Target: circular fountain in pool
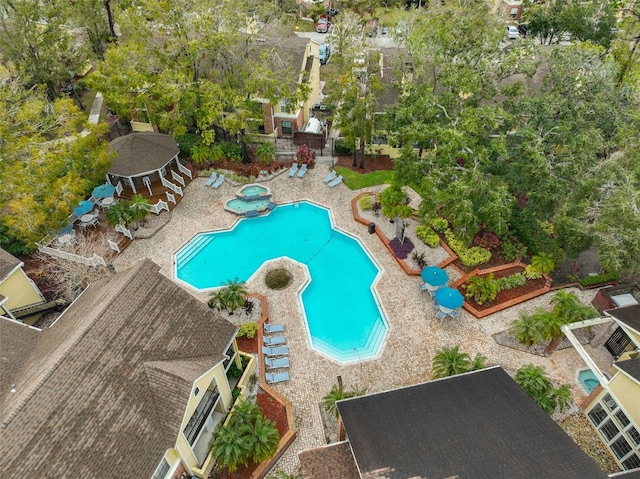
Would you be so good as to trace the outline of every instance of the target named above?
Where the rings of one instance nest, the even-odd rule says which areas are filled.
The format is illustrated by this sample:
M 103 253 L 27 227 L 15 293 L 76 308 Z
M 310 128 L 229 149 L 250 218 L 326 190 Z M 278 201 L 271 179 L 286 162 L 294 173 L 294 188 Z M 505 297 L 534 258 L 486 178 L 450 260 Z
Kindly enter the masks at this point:
M 236 197 L 227 201 L 224 206 L 225 210 L 238 215 L 255 216 L 259 213 L 273 208 L 276 204 L 271 202 L 271 193 L 268 187 L 257 184 L 250 184 L 244 186 L 236 193 Z

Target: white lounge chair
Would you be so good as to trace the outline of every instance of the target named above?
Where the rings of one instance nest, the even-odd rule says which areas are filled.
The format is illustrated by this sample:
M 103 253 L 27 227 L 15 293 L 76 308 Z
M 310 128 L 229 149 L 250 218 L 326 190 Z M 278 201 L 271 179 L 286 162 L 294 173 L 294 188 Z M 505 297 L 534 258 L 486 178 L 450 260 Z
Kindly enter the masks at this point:
M 276 336 L 272 337 L 268 336 L 266 336 L 263 338 L 265 346 L 272 346 L 276 345 L 285 344 L 286 342 L 286 337 L 284 336 Z
M 329 183 L 328 182 L 328 186 L 332 188 L 337 185 L 343 181 L 343 177 L 344 176 L 340 175 L 338 177 L 333 180 Z
M 281 356 L 288 355 L 289 351 L 289 350 L 288 346 L 283 346 L 273 347 L 263 346 L 262 350 L 263 354 L 267 355 L 268 356 Z
M 428 291 L 428 289 L 425 283 L 423 282 L 421 282 L 418 284 L 420 291 Z
M 298 165 L 297 163 L 293 163 L 288 173 L 289 178 L 290 177 L 293 177 L 296 173 L 298 169 Z
M 300 178 L 304 177 L 305 174 L 307 170 L 307 164 L 303 164 L 300 168 L 298 174 L 296 175 Z
M 223 174 L 220 174 L 217 179 L 214 184 L 213 182 L 212 188 L 216 189 L 220 187 L 224 181 L 224 177 L 225 178 Z
M 286 327 L 282 324 L 274 324 L 264 323 L 263 325 L 265 333 L 270 333 L 283 332 L 285 328 Z
M 290 379 L 289 374 L 288 372 L 283 372 L 281 373 L 273 374 L 269 373 L 265 373 L 265 377 L 268 383 L 275 383 L 287 381 Z
M 217 177 L 217 173 L 215 172 L 213 172 L 208 180 L 206 181 L 205 186 L 210 186 L 215 182 Z
M 323 180 L 326 184 L 335 179 L 337 174 L 335 170 L 332 170 L 330 174 L 323 179 Z
M 289 368 L 290 363 L 289 358 L 287 357 L 274 359 L 266 356 L 265 355 L 264 359 L 267 369 Z

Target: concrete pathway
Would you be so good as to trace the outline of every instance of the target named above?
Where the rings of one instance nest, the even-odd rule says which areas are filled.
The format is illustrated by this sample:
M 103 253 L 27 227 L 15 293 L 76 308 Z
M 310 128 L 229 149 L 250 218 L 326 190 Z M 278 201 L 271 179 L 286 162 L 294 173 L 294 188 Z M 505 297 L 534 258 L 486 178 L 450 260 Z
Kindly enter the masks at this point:
M 98 124 L 100 116 L 101 108 L 102 108 L 103 100 L 102 94 L 99 91 L 96 95 L 92 104 L 88 120 L 88 124 Z

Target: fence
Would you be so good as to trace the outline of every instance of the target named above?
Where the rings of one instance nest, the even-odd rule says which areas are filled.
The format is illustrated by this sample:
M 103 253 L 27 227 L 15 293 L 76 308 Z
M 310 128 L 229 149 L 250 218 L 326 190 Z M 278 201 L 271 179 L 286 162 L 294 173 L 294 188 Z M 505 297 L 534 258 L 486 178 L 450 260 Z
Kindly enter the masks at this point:
M 43 253 L 47 254 L 54 257 L 58 257 L 66 260 L 75 262 L 83 264 L 89 266 L 95 267 L 99 265 L 106 267 L 107 265 L 105 261 L 102 257 L 95 254 L 90 258 L 63 251 L 53 248 L 47 246 L 43 246 L 39 245 L 38 250 Z

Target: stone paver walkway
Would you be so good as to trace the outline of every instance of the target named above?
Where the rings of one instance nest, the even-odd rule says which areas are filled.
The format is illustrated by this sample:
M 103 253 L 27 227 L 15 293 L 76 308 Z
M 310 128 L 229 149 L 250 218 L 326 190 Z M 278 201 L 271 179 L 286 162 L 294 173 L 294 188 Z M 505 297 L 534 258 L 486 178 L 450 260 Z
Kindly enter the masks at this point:
M 322 181 L 329 168 L 320 164 L 301 179 L 280 175 L 268 181 L 275 202 L 281 203 L 309 199 L 331 208 L 335 223 L 344 230 L 359 237 L 382 270 L 376 289 L 389 326 L 386 343 L 379 358 L 354 364 L 341 365 L 310 349 L 307 331 L 297 290 L 306 282 L 306 271 L 302 266 L 286 259 L 275 260 L 279 263 L 287 263 L 294 276 L 294 284 L 283 291 L 267 290 L 263 280 L 265 271 L 274 267 L 271 262 L 264 265 L 248 282 L 248 290 L 265 295 L 269 302 L 270 321 L 285 324 L 291 362 L 289 383 L 275 385 L 276 389 L 293 403 L 298 437 L 273 469 L 294 473 L 299 468 L 298 451 L 324 445 L 325 437 L 320 411 L 322 396 L 329 392 L 338 375 L 342 376 L 345 386 L 365 387 L 368 392 L 377 392 L 430 380 L 431 359 L 440 347 L 458 345 L 472 356 L 479 353 L 487 357 L 490 365 L 499 365 L 511 371 L 529 363 L 545 366 L 550 376 L 555 380 L 572 385 L 575 400 L 582 400 L 586 394 L 576 382 L 578 371 L 587 368 L 573 348 L 559 351 L 548 359 L 501 346 L 493 341 L 491 334 L 508 328 L 520 309 L 531 310 L 537 306 L 548 307 L 551 294 L 542 296 L 516 307 L 479 320 L 464 312 L 455 320 L 437 322 L 427 294 L 419 292 L 417 277 L 407 277 L 376 236 L 368 234 L 366 226 L 356 223 L 351 215 L 350 200 L 360 192 L 349 190 L 343 183 L 331 189 Z M 115 268 L 120 271 L 146 256 L 160 265 L 162 273 L 173 279 L 173 253 L 197 233 L 232 226 L 239 218 L 223 210 L 223 203 L 234 195 L 239 188 L 226 183 L 217 190 L 204 186 L 206 178 L 197 178 L 185 189 L 185 197 L 172 212 L 171 221 L 151 238 L 136 240 L 115 260 Z M 596 292 L 575 290 L 582 300 L 589 302 Z M 208 294 L 190 290 L 193 294 L 204 301 L 208 298 Z

